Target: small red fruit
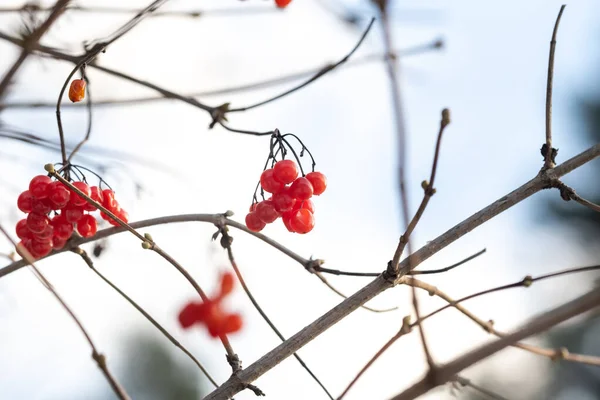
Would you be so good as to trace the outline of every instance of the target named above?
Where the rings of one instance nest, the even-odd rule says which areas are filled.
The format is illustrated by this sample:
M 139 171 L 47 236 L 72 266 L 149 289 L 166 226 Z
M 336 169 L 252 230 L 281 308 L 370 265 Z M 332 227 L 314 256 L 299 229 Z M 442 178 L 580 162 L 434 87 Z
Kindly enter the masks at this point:
M 281 215 L 277 211 L 272 201 L 268 200 L 264 200 L 257 204 L 255 213 L 261 221 L 268 224 L 273 222 Z
M 32 233 L 37 234 L 44 232 L 49 223 L 49 218 L 45 215 L 38 214 L 34 213 L 30 213 L 27 218 L 27 226 Z
M 289 188 L 286 188 L 281 192 L 273 195 L 272 201 L 274 205 L 276 210 L 280 213 L 286 212 L 291 210 L 296 202 L 296 199 L 289 193 Z
M 294 213 L 293 211 L 289 211 L 291 212 L 287 212 L 282 215 L 282 220 L 286 228 L 289 232 L 295 233 L 295 231 L 291 225 L 291 218 Z
M 54 233 L 53 234 L 55 238 L 58 238 L 66 241 L 70 238 L 74 230 L 73 223 L 68 222 L 64 214 L 59 214 L 54 217 L 51 221 L 51 223 L 54 229 Z
M 275 179 L 273 169 L 266 169 L 261 175 L 260 179 L 260 183 L 264 191 L 275 194 L 280 192 L 284 189 L 285 185 Z
M 191 302 L 186 305 L 178 315 L 178 319 L 181 326 L 186 329 L 192 326 L 198 320 L 197 316 L 198 312 L 201 307 L 202 303 Z
M 48 197 L 48 192 L 47 192 L 49 184 L 53 181 L 46 175 L 39 175 L 30 180 L 29 190 L 32 196 L 36 198 L 41 199 Z
M 312 185 L 309 180 L 305 177 L 300 177 L 294 181 L 290 187 L 290 194 L 295 198 L 299 200 L 308 200 L 313 194 L 313 189 Z
M 70 204 L 62 210 L 61 215 L 65 215 L 64 216 L 67 222 L 71 223 L 75 223 L 83 216 L 84 212 L 82 208 Z
M 51 241 L 53 236 L 53 232 L 54 228 L 50 223 L 49 225 L 47 225 L 44 231 L 38 234 L 34 235 L 34 240 L 45 241 L 43 242 L 50 241 Z
M 275 3 L 278 8 L 284 8 L 288 6 L 291 2 L 293 0 L 275 0 Z
M 103 200 L 102 191 L 96 186 L 91 186 L 90 189 L 91 193 L 90 197 L 95 201 L 100 204 L 104 203 L 103 202 Z M 83 207 L 84 211 L 94 211 L 98 208 L 97 207 L 91 204 L 86 202 L 86 203 Z
M 85 238 L 90 237 L 95 235 L 97 231 L 97 221 L 93 216 L 89 214 L 84 214 L 77 222 L 77 230 L 80 235 Z
M 29 230 L 26 219 L 21 219 L 16 225 L 16 233 L 18 237 L 22 240 L 30 239 L 33 238 L 32 232 Z
M 59 250 L 63 248 L 65 245 L 67 240 L 62 238 L 56 237 L 58 236 L 53 236 L 52 241 L 52 246 L 55 250 Z
M 71 193 L 68 189 L 63 183 L 58 181 L 54 181 L 48 185 L 48 199 L 54 210 L 62 209 L 68 204 L 70 197 Z
M 235 279 L 234 275 L 228 272 L 222 274 L 221 279 L 221 284 L 220 293 L 217 298 L 222 298 L 226 296 L 232 292 L 235 284 Z
M 313 187 L 313 194 L 318 195 L 322 194 L 325 190 L 327 186 L 327 180 L 324 174 L 320 172 L 311 172 L 306 175 L 306 177 L 311 183 Z
M 261 220 L 254 211 L 246 215 L 245 220 L 246 225 L 250 231 L 256 232 L 260 232 L 266 225 L 266 223 Z
M 30 251 L 35 258 L 41 258 L 47 255 L 51 252 L 52 248 L 52 241 L 44 241 L 34 238 L 30 243 Z
M 313 229 L 315 224 L 313 213 L 308 210 L 308 209 L 302 208 L 293 213 L 290 220 L 290 225 L 293 230 L 298 233 L 304 234 L 309 232 Z
M 32 211 L 33 213 L 42 214 L 48 214 L 53 208 L 52 204 L 48 198 L 41 199 L 33 198 L 32 201 Z
M 110 189 L 104 189 L 102 192 L 102 205 L 110 211 L 113 211 L 118 205 L 117 201 L 115 199 L 115 192 Z
M 284 184 L 288 184 L 293 182 L 298 176 L 298 169 L 295 162 L 292 160 L 282 160 L 274 164 L 273 170 L 273 175 L 276 180 Z
M 225 335 L 239 331 L 242 328 L 243 324 L 241 316 L 238 314 L 229 314 L 222 320 L 219 329 L 221 335 Z
M 84 99 L 85 95 L 86 81 L 82 79 L 74 79 L 71 83 L 69 90 L 69 99 L 73 102 L 78 102 Z
M 298 201 L 297 201 L 291 211 L 295 211 L 299 209 L 306 209 L 310 211 L 310 212 L 314 214 L 315 212 L 313 201 L 309 199 L 310 200 Z
M 32 211 L 32 203 L 33 197 L 30 191 L 26 190 L 20 194 L 17 200 L 17 205 L 18 207 L 22 212 L 29 213 Z
M 73 190 L 71 190 L 69 204 L 80 207 L 82 207 L 87 203 L 86 199 L 82 197 L 77 193 Z M 79 182 L 73 182 L 73 186 L 74 186 L 85 194 L 89 197 L 91 196 L 91 190 L 89 186 L 84 182 L 77 181 Z

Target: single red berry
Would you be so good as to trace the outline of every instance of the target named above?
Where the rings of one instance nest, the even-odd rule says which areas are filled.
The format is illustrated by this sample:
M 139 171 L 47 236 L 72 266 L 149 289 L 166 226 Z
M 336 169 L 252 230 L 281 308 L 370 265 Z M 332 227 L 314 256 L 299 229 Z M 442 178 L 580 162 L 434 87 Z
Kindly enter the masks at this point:
M 313 202 L 309 199 L 310 200 L 297 201 L 291 211 L 295 211 L 299 209 L 306 209 L 313 213 L 314 215 L 315 211 Z
M 313 229 L 315 224 L 314 217 L 313 213 L 307 209 L 301 208 L 293 213 L 291 217 L 290 224 L 294 231 L 298 233 L 304 234 L 309 232 Z
M 273 195 L 272 199 L 275 209 L 280 213 L 286 212 L 291 210 L 296 202 L 296 200 L 290 193 L 287 187 L 281 192 Z
M 53 208 L 52 204 L 48 198 L 41 199 L 33 198 L 32 203 L 32 211 L 33 213 L 42 214 L 48 214 Z
M 261 175 L 260 179 L 260 183 L 264 191 L 275 194 L 280 192 L 284 189 L 285 185 L 275 179 L 273 169 L 266 169 Z
M 49 184 L 52 182 L 49 176 L 43 175 L 39 175 L 35 177 L 30 181 L 29 190 L 33 197 L 40 199 L 46 198 L 48 196 L 48 192 L 47 192 Z
M 275 0 L 275 3 L 278 8 L 284 8 L 288 6 L 291 2 L 293 0 Z
M 73 102 L 78 102 L 84 99 L 85 95 L 86 81 L 82 79 L 76 79 L 71 82 L 68 95 L 70 100 Z
M 29 213 L 32 211 L 32 203 L 33 197 L 30 191 L 26 190 L 20 194 L 17 200 L 17 205 L 18 207 L 22 212 Z
M 109 189 L 104 189 L 102 192 L 102 205 L 110 211 L 113 211 L 118 205 L 117 201 L 115 199 L 115 194 L 113 190 Z
M 245 220 L 246 225 L 250 231 L 256 232 L 260 232 L 266 225 L 266 223 L 261 220 L 254 211 L 246 215 Z
M 255 213 L 261 221 L 268 224 L 274 222 L 281 214 L 276 210 L 274 205 L 272 201 L 268 200 L 265 200 L 258 203 L 256 209 Z
M 274 165 L 273 170 L 273 175 L 276 180 L 284 184 L 288 184 L 293 182 L 298 176 L 298 169 L 296 163 L 292 160 L 280 160 Z
M 64 216 L 67 222 L 71 223 L 75 223 L 83 216 L 84 212 L 82 208 L 71 204 L 70 204 L 61 211 L 61 215 L 65 215 Z
M 96 186 L 91 186 L 90 189 L 91 193 L 90 197 L 95 201 L 100 204 L 104 203 L 103 202 L 103 200 L 102 191 Z M 86 203 L 83 207 L 84 211 L 93 211 L 97 210 L 97 207 L 89 203 Z
M 290 194 L 295 198 L 299 200 L 307 200 L 311 198 L 313 194 L 313 189 L 312 185 L 309 180 L 305 177 L 300 177 L 294 181 L 290 187 Z
M 82 197 L 77 193 L 73 190 L 71 190 L 70 201 L 69 199 L 69 204 L 80 207 L 82 207 L 87 203 L 86 199 Z M 73 186 L 74 186 L 86 195 L 91 197 L 91 190 L 89 186 L 84 182 L 77 181 L 79 182 L 73 182 Z
M 48 224 L 43 232 L 36 234 L 34 234 L 34 240 L 45 241 L 51 241 L 53 236 L 53 232 L 54 228 L 51 224 Z
M 252 203 L 249 209 L 249 212 L 252 212 L 256 210 L 257 203 Z
M 71 237 L 74 229 L 73 224 L 67 220 L 64 214 L 59 214 L 54 217 L 51 221 L 51 223 L 54 229 L 53 232 L 54 237 L 67 241 Z
M 221 279 L 221 284 L 220 293 L 218 297 L 222 298 L 231 293 L 234 287 L 235 283 L 235 278 L 233 274 L 228 272 L 226 272 L 222 274 Z
M 77 222 L 77 230 L 80 235 L 85 238 L 94 236 L 97 231 L 97 221 L 93 216 L 89 214 L 84 214 Z
M 292 216 L 294 213 L 294 211 L 290 211 L 285 213 L 282 215 L 282 220 L 286 228 L 289 232 L 295 233 L 295 231 L 291 225 L 291 220 Z
M 32 246 L 33 242 L 33 240 L 28 239 L 21 242 L 25 248 L 30 254 L 34 259 L 38 259 L 42 256 L 35 252 Z M 20 254 L 24 257 L 23 254 L 19 253 Z
M 40 258 L 45 256 L 49 254 L 51 252 L 52 248 L 52 241 L 39 240 L 35 238 L 30 242 L 31 244 L 31 252 L 36 258 Z
M 311 183 L 313 187 L 313 194 L 318 195 L 322 194 L 325 190 L 327 186 L 327 180 L 324 174 L 320 172 L 311 172 L 306 175 L 306 177 Z
M 178 315 L 178 319 L 181 326 L 185 329 L 189 328 L 193 325 L 198 321 L 197 314 L 199 307 L 201 303 L 190 302 L 190 303 L 186 305 Z
M 129 219 L 129 215 L 128 212 L 121 208 L 120 208 L 118 213 L 117 214 L 117 215 L 122 221 L 127 223 Z
M 236 332 L 242 329 L 243 323 L 241 316 L 238 314 L 227 314 L 223 319 L 220 325 L 220 334 L 225 335 Z
M 50 183 L 48 189 L 48 199 L 54 210 L 58 210 L 64 208 L 68 204 L 70 197 L 71 193 L 67 187 L 63 183 L 58 181 L 53 181 L 55 182 Z
M 49 223 L 49 218 L 45 215 L 33 213 L 30 213 L 27 218 L 27 226 L 32 233 L 37 234 L 41 233 L 45 230 Z
M 25 219 L 21 219 L 16 225 L 16 233 L 18 237 L 22 240 L 29 239 L 33 238 L 33 235 L 31 231 L 30 231 L 28 227 L 27 220 Z
M 65 245 L 67 241 L 68 240 L 55 236 L 53 236 L 52 241 L 52 246 L 55 250 L 59 250 L 62 249 Z

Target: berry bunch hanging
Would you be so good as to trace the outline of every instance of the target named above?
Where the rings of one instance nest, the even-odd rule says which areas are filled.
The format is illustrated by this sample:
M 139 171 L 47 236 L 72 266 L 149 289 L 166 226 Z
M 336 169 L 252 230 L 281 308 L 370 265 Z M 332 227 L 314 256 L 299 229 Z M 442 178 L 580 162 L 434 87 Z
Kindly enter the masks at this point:
M 205 326 L 210 334 L 214 338 L 239 331 L 242 327 L 242 319 L 240 314 L 226 312 L 223 308 L 223 300 L 232 292 L 235 281 L 233 274 L 227 272 L 222 274 L 220 290 L 215 297 L 202 302 L 190 302 L 183 308 L 178 317 L 180 325 L 186 330 L 196 324 Z
M 55 181 L 45 175 L 37 175 L 30 181 L 29 188 L 20 194 L 17 200 L 17 207 L 28 216 L 16 223 L 16 233 L 22 244 L 36 260 L 49 254 L 52 249 L 62 249 L 75 231 L 84 238 L 94 236 L 97 231 L 97 219 L 89 213 L 98 209 L 59 181 Z M 90 186 L 82 181 L 75 181 L 72 185 L 106 208 L 126 223 L 128 219 L 128 213 L 121 208 L 115 197 L 114 192 L 110 189 L 101 190 L 98 186 Z M 111 224 L 115 226 L 119 224 L 101 211 L 101 216 Z
M 281 218 L 285 226 L 289 232 L 305 234 L 314 229 L 315 221 L 314 215 L 315 211 L 314 205 L 311 199 L 314 195 L 318 196 L 324 192 L 327 186 L 326 176 L 320 172 L 314 171 L 315 164 L 314 160 L 304 145 L 296 136 L 291 134 L 281 135 L 276 130 L 271 140 L 271 150 L 265 168 L 271 160 L 272 167 L 262 171 L 259 184 L 263 200 L 258 202 L 255 193 L 251 207 L 245 219 L 246 225 L 252 232 L 259 232 L 267 225 Z M 311 157 L 313 171 L 305 175 L 298 157 L 285 136 L 291 136 L 298 140 L 302 147 L 300 158 L 306 150 Z M 294 155 L 298 163 L 293 160 L 284 158 L 287 152 L 286 146 Z M 264 200 L 264 191 L 273 194 L 270 198 Z M 276 157 L 281 154 L 282 159 L 277 162 Z

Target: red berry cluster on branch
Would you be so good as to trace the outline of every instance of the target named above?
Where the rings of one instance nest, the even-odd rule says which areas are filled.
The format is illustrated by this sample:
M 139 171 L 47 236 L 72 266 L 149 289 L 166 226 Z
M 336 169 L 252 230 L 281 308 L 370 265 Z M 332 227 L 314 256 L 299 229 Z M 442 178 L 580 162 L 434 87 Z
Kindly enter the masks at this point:
M 280 217 L 289 232 L 304 234 L 310 232 L 315 226 L 314 211 L 314 203 L 310 200 L 313 195 L 320 195 L 325 191 L 327 184 L 326 178 L 321 172 L 311 172 L 304 176 L 299 176 L 298 166 L 293 160 L 285 159 L 276 162 L 272 168 L 264 170 L 260 178 L 260 185 L 264 191 L 273 194 L 270 198 L 257 203 L 253 203 L 245 219 L 246 225 L 252 231 L 259 232 L 268 224 L 273 222 Z
M 16 225 L 16 234 L 21 239 L 21 243 L 31 254 L 36 260 L 49 254 L 52 249 L 62 249 L 75 231 L 83 237 L 91 237 L 97 233 L 97 221 L 89 212 L 94 212 L 97 208 L 75 192 L 59 181 L 54 181 L 46 175 L 40 175 L 35 177 L 30 181 L 29 188 L 20 194 L 17 200 L 17 205 L 20 210 L 27 214 L 26 218 L 20 220 Z M 109 189 L 102 190 L 96 186 L 89 187 L 85 182 L 78 181 L 72 183 L 75 187 L 91 198 L 105 207 L 126 222 L 128 218 L 127 212 L 122 209 L 114 197 L 114 192 Z M 102 212 L 102 217 L 113 225 L 118 225 L 118 223 Z
M 242 327 L 242 319 L 239 313 L 229 313 L 224 310 L 222 305 L 223 299 L 232 292 L 236 278 L 230 273 L 224 273 L 221 278 L 221 285 L 219 293 L 213 298 L 203 302 L 190 302 L 181 311 L 178 318 L 181 325 L 184 329 L 189 328 L 196 324 L 201 324 L 205 325 L 210 335 L 214 338 L 239 331 Z

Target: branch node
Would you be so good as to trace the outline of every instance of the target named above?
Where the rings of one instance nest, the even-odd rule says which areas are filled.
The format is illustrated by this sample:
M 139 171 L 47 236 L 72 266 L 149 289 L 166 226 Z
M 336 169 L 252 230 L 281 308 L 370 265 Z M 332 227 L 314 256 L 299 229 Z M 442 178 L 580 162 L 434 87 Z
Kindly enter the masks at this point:
M 251 384 L 244 384 L 244 386 L 245 388 L 250 390 L 257 396 L 266 396 L 264 392 L 256 386 Z
M 101 369 L 106 369 L 106 358 L 103 354 L 99 353 L 94 350 L 92 353 L 92 358 L 98 365 Z
M 232 373 L 234 376 L 242 370 L 242 364 L 237 354 L 234 353 L 230 355 L 226 353 L 226 359 L 228 363 L 231 367 L 233 372 Z
M 525 287 L 530 287 L 533 283 L 533 277 L 530 275 L 528 275 L 523 279 L 522 284 Z
M 390 283 L 395 284 L 396 280 L 397 279 L 399 275 L 399 271 L 394 268 L 392 260 L 388 261 L 388 262 L 386 270 L 384 271 L 382 275 L 385 280 Z M 403 235 L 400 240 L 402 241 Z
M 311 273 L 315 273 L 317 268 L 324 264 L 325 262 L 324 260 L 320 259 L 314 259 L 310 258 L 306 263 L 305 265 L 305 269 Z
M 556 349 L 554 353 L 551 357 L 552 361 L 558 361 L 566 359 L 569 355 L 569 352 L 567 348 L 563 347 L 559 349 Z
M 411 332 L 412 330 L 411 322 L 411 318 L 409 314 L 402 319 L 402 325 L 400 331 L 400 333 L 405 334 L 407 334 Z
M 550 160 L 554 166 L 555 160 L 559 149 L 552 147 L 551 149 L 550 156 Z M 544 158 L 544 161 L 548 156 L 548 147 L 547 143 L 544 143 L 541 148 L 540 150 L 541 154 Z
M 227 119 L 226 114 L 229 112 L 230 108 L 230 103 L 225 103 L 213 109 L 210 114 L 211 114 L 212 120 L 209 126 L 209 129 L 213 129 L 216 124 L 219 124 L 223 122 L 227 122 Z
M 490 319 L 484 326 L 484 330 L 488 333 L 493 333 L 494 329 L 493 327 L 494 325 L 494 320 L 492 320 Z

